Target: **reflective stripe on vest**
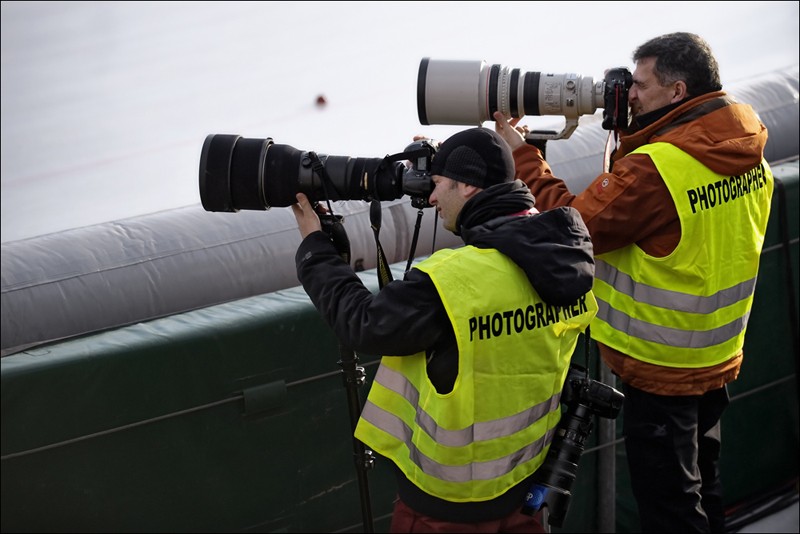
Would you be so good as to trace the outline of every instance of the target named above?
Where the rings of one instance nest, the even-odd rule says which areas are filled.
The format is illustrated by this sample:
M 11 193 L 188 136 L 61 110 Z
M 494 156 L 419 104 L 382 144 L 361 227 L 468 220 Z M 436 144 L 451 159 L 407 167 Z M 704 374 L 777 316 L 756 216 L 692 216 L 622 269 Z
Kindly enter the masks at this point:
M 380 454 L 391 459 L 413 483 L 431 495 L 455 502 L 482 501 L 497 497 L 533 473 L 543 461 L 560 415 L 560 394 L 579 335 L 597 312 L 596 302 L 590 291 L 570 307 L 550 306 L 542 302 L 519 267 L 496 250 L 467 247 L 440 250 L 415 267 L 430 275 L 453 325 L 459 351 L 459 373 L 452 392 L 442 395 L 437 393 L 426 374 L 426 354 L 383 357 L 356 429 L 356 437 Z
M 766 161 L 742 176 L 723 176 L 713 172 L 685 152 L 668 143 L 655 143 L 641 147 L 632 153 L 649 154 L 669 190 L 676 207 L 681 226 L 681 238 L 676 248 L 669 256 L 658 258 L 647 255 L 635 244 L 596 257 L 594 291 L 600 308 L 592 326 L 592 334 L 596 340 L 636 359 L 662 366 L 692 368 L 712 366 L 730 359 L 741 350 L 754 294 L 759 261 L 770 211 L 773 186 L 772 173 Z

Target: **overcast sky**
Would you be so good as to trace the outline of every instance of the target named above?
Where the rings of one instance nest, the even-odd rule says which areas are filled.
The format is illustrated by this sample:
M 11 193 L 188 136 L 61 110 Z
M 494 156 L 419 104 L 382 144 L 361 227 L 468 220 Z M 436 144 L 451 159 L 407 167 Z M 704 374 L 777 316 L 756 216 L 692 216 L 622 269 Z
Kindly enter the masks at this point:
M 198 162 L 203 140 L 210 133 L 235 133 L 250 137 L 272 137 L 275 142 L 325 154 L 377 157 L 401 151 L 417 133 L 442 140 L 462 126 L 420 126 L 416 106 L 417 73 L 421 58 L 485 60 L 529 71 L 575 73 L 600 79 L 605 68 L 631 65 L 632 50 L 650 37 L 673 31 L 694 31 L 708 40 L 718 58 L 724 83 L 731 83 L 798 63 L 798 2 L 151 2 L 2 2 L 2 242 L 199 203 L 197 180 Z M 322 108 L 315 103 L 320 94 L 328 101 Z

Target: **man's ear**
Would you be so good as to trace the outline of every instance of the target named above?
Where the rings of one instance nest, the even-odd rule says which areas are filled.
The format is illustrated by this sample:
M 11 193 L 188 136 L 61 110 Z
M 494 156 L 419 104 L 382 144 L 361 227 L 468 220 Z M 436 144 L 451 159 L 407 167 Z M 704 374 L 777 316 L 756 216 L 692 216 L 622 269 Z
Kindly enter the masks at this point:
M 685 82 L 680 80 L 674 83 L 673 96 L 671 99 L 671 103 L 679 102 L 684 99 L 688 96 L 687 86 Z
M 463 197 L 467 199 L 471 198 L 473 196 L 482 190 L 482 188 L 469 184 L 462 182 L 457 182 L 460 191 Z

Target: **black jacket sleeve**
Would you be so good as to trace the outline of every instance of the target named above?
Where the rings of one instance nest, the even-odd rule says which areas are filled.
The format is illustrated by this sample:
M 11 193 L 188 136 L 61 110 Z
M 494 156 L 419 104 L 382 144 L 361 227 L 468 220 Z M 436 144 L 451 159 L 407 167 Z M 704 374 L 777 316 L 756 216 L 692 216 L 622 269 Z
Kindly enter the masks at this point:
M 356 351 L 378 355 L 409 355 L 435 347 L 446 335 L 452 336 L 452 328 L 437 291 L 429 277 L 417 269 L 411 269 L 402 280 L 391 281 L 375 294 L 368 289 L 350 266 L 340 256 L 328 236 L 322 231 L 310 234 L 300 245 L 295 258 L 298 278 L 314 305 L 342 343 Z

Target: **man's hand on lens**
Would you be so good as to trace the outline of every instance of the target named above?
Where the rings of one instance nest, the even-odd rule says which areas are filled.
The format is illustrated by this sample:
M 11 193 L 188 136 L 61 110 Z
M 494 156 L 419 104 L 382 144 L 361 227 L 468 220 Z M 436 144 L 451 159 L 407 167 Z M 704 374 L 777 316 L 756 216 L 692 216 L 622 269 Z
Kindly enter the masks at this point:
M 298 203 L 291 206 L 293 212 L 297 221 L 299 230 L 303 239 L 304 239 L 310 234 L 317 231 L 322 231 L 321 223 L 318 215 L 314 208 L 309 201 L 306 195 L 298 192 L 296 196 Z
M 496 123 L 495 130 L 509 145 L 513 150 L 526 143 L 525 138 L 527 131 L 527 126 L 516 126 L 521 118 L 511 118 L 507 120 L 501 112 L 495 110 L 493 117 Z

